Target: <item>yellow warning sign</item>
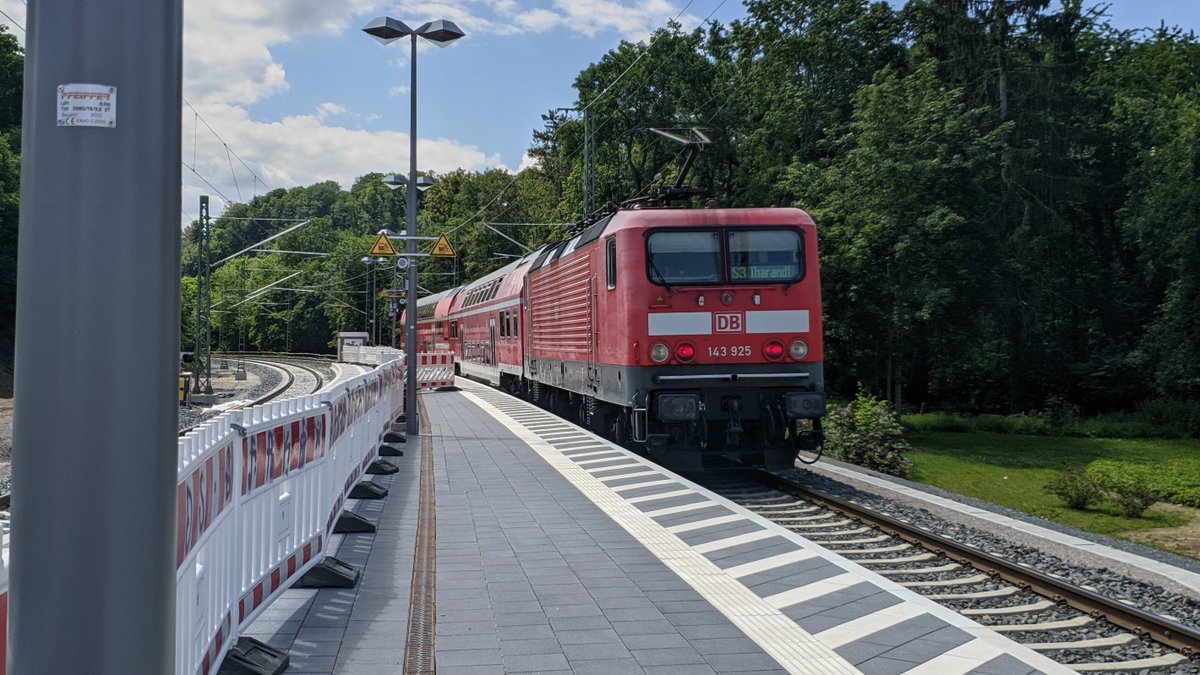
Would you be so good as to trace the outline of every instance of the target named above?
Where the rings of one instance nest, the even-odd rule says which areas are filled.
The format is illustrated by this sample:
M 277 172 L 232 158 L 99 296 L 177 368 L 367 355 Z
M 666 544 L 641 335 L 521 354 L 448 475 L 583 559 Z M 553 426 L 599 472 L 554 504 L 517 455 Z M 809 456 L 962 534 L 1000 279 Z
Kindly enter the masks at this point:
M 385 233 L 378 236 L 369 254 L 371 256 L 396 256 L 397 252 Z
M 448 240 L 444 233 L 439 235 L 439 237 L 432 250 L 430 255 L 436 257 L 456 257 L 456 252 Z

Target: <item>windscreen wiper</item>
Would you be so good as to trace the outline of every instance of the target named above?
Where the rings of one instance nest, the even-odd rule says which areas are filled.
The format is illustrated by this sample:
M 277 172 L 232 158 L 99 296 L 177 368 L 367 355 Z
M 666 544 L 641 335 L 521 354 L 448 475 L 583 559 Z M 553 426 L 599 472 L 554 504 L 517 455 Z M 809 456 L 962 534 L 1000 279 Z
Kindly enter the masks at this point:
M 658 269 L 654 261 L 654 253 L 648 253 L 647 260 L 651 270 L 663 284 L 667 292 L 671 290 L 670 285 L 664 274 Z

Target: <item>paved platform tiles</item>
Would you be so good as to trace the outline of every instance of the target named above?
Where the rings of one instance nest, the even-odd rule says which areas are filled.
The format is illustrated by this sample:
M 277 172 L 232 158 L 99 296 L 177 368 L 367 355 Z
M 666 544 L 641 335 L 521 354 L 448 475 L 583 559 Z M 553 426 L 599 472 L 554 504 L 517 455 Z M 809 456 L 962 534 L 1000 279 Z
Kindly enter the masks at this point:
M 460 379 L 465 391 L 422 394 L 430 416 L 424 430 L 432 434 L 437 490 L 437 671 L 444 673 L 512 673 L 527 672 L 642 673 L 785 672 L 806 673 L 1025 673 L 1070 671 L 813 544 L 627 452 L 523 402 Z M 390 498 L 360 511 L 381 525 L 379 535 L 347 535 L 337 557 L 365 565 L 361 587 L 346 591 L 289 591 L 252 627 L 259 638 L 291 651 L 294 672 L 398 673 L 403 662 L 416 512 L 418 452 L 411 441 L 399 473 L 390 478 Z

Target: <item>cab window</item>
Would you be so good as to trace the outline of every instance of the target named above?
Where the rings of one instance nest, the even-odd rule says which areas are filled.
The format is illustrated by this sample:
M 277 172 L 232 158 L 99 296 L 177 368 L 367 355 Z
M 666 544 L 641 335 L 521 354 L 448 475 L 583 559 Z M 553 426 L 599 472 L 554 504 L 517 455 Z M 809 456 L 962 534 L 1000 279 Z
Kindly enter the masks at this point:
M 800 231 L 788 229 L 730 229 L 728 233 L 729 266 L 730 282 L 736 284 L 790 283 L 799 280 L 803 275 L 803 242 Z
M 670 230 L 651 233 L 647 240 L 647 264 L 650 281 L 664 285 L 689 284 L 714 284 L 723 282 L 724 271 L 719 234 L 718 230 L 688 231 Z
M 607 241 L 606 247 L 607 253 L 607 290 L 614 290 L 616 287 L 617 263 L 616 258 L 616 242 L 615 237 L 610 237 Z

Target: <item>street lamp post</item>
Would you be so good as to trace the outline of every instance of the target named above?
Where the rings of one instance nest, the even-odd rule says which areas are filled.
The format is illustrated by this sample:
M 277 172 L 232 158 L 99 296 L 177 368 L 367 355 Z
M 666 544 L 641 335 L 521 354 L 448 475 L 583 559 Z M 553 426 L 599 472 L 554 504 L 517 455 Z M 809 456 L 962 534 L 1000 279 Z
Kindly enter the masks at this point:
M 407 287 L 408 291 L 405 336 L 407 367 L 407 384 L 405 394 L 406 434 L 419 435 L 420 426 L 416 408 L 417 371 L 416 346 L 416 300 L 417 278 L 416 260 L 417 142 L 417 36 L 424 37 L 439 46 L 445 46 L 465 35 L 451 20 L 437 20 L 428 22 L 414 30 L 399 20 L 388 17 L 377 17 L 362 29 L 384 45 L 406 36 L 411 36 L 410 129 L 410 159 L 407 200 L 406 252 L 410 261 L 407 271 Z

